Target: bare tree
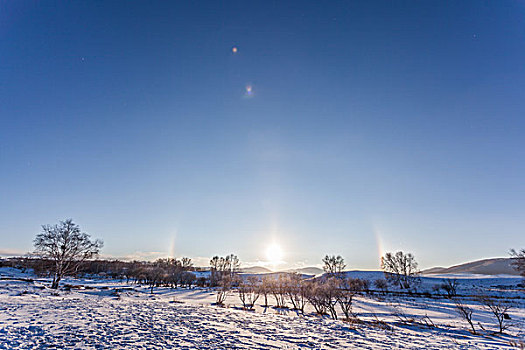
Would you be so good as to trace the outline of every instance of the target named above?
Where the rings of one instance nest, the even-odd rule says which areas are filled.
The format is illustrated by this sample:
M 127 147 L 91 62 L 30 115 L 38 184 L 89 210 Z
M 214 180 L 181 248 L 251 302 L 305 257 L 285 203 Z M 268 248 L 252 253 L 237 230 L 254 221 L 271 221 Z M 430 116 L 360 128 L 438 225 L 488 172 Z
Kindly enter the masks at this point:
M 517 270 L 520 274 L 521 276 L 525 278 L 525 249 L 521 249 L 519 252 L 513 249 L 510 251 L 512 258 L 512 265 L 516 271 Z
M 388 290 L 388 284 L 386 280 L 384 279 L 378 279 L 374 281 L 374 285 L 377 289 L 381 291 L 384 296 Z
M 194 265 L 191 258 L 185 257 L 184 256 L 181 260 L 181 265 L 183 270 L 186 271 L 190 271 L 193 269 Z
M 410 288 L 420 280 L 417 277 L 419 273 L 418 266 L 414 256 L 410 253 L 405 254 L 399 250 L 396 254 L 386 253 L 384 257 L 381 258 L 381 267 L 385 274 L 386 279 L 393 284 L 406 289 Z
M 240 262 L 239 258 L 235 255 L 231 254 L 225 257 L 225 272 L 227 272 L 232 279 L 234 278 L 235 274 L 239 271 L 240 267 Z
M 510 326 L 506 323 L 510 318 L 507 312 L 512 308 L 509 304 L 499 299 L 495 298 L 485 295 L 480 295 L 478 299 L 494 316 L 497 322 L 499 329 L 500 334 Z
M 196 281 L 196 277 L 194 273 L 186 271 L 183 271 L 181 274 L 180 280 L 181 284 L 186 286 L 189 288 L 191 288 L 192 284 Z
M 460 316 L 461 317 L 466 321 L 467 321 L 471 328 L 473 334 L 477 334 L 474 326 L 472 317 L 473 313 L 473 309 L 463 304 L 460 300 L 456 299 L 455 302 L 456 310 Z
M 456 296 L 457 294 L 458 280 L 456 279 L 446 278 L 440 286 L 447 294 L 448 298 L 452 298 Z
M 326 309 L 329 311 L 333 319 L 337 319 L 337 315 L 336 306 L 341 294 L 341 290 L 340 286 L 341 284 L 341 280 L 334 278 L 329 278 L 322 284 L 322 288 L 320 290 Z
M 226 298 L 230 292 L 232 282 L 230 278 L 226 276 L 226 277 L 222 278 L 219 283 L 219 287 L 217 291 L 216 300 L 216 305 L 222 306 L 223 305 Z
M 264 299 L 264 307 L 268 307 L 268 295 L 271 295 L 272 281 L 273 280 L 272 276 L 263 276 L 262 279 L 261 283 L 259 286 L 259 291 L 260 295 L 262 295 Z
M 153 266 L 146 270 L 146 274 L 147 284 L 149 284 L 150 288 L 150 293 L 153 294 L 154 287 L 160 284 L 161 280 L 162 280 L 165 273 L 164 269 L 158 266 Z
M 210 286 L 217 286 L 223 277 L 228 276 L 233 282 L 235 274 L 239 271 L 240 265 L 240 260 L 235 254 L 231 254 L 225 257 L 214 256 L 210 261 L 210 269 L 211 273 L 210 280 Z
M 362 279 L 356 278 L 357 282 L 358 280 L 361 287 L 361 291 L 363 291 L 367 293 L 368 294 L 370 294 L 371 290 L 370 292 L 371 285 L 371 281 L 367 279 Z
M 299 311 L 304 315 L 304 309 L 306 305 L 307 299 L 307 287 L 304 281 L 301 276 L 297 273 L 291 273 L 288 278 L 288 285 L 286 289 L 289 298 L 293 306 L 293 309 Z
M 34 240 L 34 245 L 35 249 L 34 254 L 42 258 L 52 260 L 54 263 L 53 280 L 51 288 L 57 289 L 63 276 L 75 272 L 82 262 L 97 256 L 104 243 L 100 240 L 96 240 L 92 241 L 87 233 L 82 232 L 79 227 L 70 218 L 54 226 L 46 225 L 42 225 L 42 232 L 38 234 Z
M 217 286 L 220 280 L 221 274 L 220 270 L 221 266 L 221 262 L 219 256 L 214 256 L 210 261 L 210 286 Z
M 254 276 L 249 276 L 246 280 L 241 282 L 238 289 L 239 293 L 239 297 L 243 305 L 244 309 L 253 309 L 256 302 L 260 295 L 259 283 L 259 279 Z
M 318 315 L 326 315 L 326 305 L 322 289 L 323 289 L 323 285 L 318 281 L 310 281 L 306 282 L 307 292 L 306 296 L 309 303 L 311 304 Z
M 352 305 L 354 296 L 360 292 L 363 291 L 364 287 L 362 280 L 355 278 L 349 278 L 342 279 L 339 286 L 340 290 L 337 296 L 337 301 L 344 315 L 346 320 L 348 320 L 352 317 L 355 317 L 352 311 Z
M 331 256 L 327 255 L 321 260 L 324 264 L 323 268 L 326 273 L 333 276 L 341 274 L 346 266 L 344 262 L 344 259 L 339 255 L 337 256 L 333 255 Z
M 339 278 L 334 277 L 330 277 L 326 279 L 321 279 L 305 282 L 306 293 L 306 297 L 308 301 L 314 308 L 318 315 L 325 315 L 329 311 L 332 318 L 337 319 L 337 315 L 336 306 L 338 302 L 341 291 L 340 287 L 341 281 Z
M 287 284 L 287 278 L 285 275 L 281 274 L 277 279 L 273 279 L 270 284 L 272 293 L 275 299 L 276 303 L 275 307 L 280 308 L 285 308 L 286 306 Z

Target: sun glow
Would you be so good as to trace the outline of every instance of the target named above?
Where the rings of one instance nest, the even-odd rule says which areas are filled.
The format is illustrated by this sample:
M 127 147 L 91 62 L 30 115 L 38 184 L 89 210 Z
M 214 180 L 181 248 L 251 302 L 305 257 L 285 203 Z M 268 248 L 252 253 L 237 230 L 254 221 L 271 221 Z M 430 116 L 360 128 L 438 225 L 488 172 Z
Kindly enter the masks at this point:
M 277 244 L 273 243 L 266 248 L 266 254 L 267 262 L 272 265 L 277 265 L 282 262 L 283 254 L 281 247 Z

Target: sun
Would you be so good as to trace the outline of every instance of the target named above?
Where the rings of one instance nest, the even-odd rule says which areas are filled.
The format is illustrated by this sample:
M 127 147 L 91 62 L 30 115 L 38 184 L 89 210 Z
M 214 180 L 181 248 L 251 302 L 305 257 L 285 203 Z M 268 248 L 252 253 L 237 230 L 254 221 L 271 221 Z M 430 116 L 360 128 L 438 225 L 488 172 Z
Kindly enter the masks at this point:
M 272 265 L 276 265 L 282 262 L 283 253 L 281 248 L 278 244 L 274 243 L 273 243 L 266 248 L 266 254 L 267 262 Z

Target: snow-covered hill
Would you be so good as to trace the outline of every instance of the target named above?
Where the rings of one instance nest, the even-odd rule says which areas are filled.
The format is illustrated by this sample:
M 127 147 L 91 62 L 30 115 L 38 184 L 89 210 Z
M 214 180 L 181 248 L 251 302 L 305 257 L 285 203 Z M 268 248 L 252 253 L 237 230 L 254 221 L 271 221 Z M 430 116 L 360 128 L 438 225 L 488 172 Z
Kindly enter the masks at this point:
M 284 272 L 292 272 L 307 275 L 318 275 L 324 273 L 323 269 L 321 269 L 317 267 L 305 267 L 303 268 L 299 268 L 287 270 Z
M 438 267 L 433 268 L 422 271 L 423 274 L 471 274 L 494 275 L 514 275 L 518 276 L 519 274 L 511 265 L 512 259 L 508 258 L 495 258 L 491 259 L 485 259 L 466 263 L 446 268 Z
M 269 273 L 273 272 L 269 269 L 261 266 L 251 266 L 253 267 L 249 267 L 241 268 L 240 271 L 241 273 L 256 274 L 262 274 Z

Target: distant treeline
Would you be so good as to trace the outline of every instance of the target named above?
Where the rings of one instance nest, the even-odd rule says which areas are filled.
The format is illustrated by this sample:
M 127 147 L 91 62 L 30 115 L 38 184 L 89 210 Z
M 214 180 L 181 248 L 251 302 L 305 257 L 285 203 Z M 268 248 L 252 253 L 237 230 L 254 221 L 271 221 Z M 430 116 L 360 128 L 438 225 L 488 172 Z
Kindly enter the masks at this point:
M 198 280 L 194 272 L 205 271 L 206 269 L 195 267 L 191 259 L 187 258 L 177 259 L 168 258 L 166 259 L 159 259 L 153 262 L 141 261 L 133 261 L 129 262 L 118 260 L 91 260 L 81 262 L 71 276 L 75 277 L 96 276 L 114 279 L 124 279 L 129 283 L 137 283 L 146 284 L 154 286 L 167 286 L 171 287 L 184 286 L 191 286 L 196 283 L 202 286 L 207 284 L 208 279 L 202 278 Z M 9 258 L 7 259 L 0 259 L 0 267 L 12 267 L 24 270 L 32 269 L 35 275 L 42 277 L 49 277 L 54 273 L 55 261 L 49 259 L 37 258 Z

